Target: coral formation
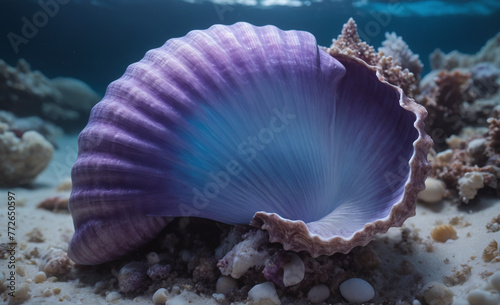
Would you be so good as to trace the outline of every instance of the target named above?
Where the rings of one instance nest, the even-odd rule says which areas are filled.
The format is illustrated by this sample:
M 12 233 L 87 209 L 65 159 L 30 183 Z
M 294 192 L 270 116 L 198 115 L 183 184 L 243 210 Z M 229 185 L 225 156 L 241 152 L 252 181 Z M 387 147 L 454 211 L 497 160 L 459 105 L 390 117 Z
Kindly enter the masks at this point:
M 80 80 L 69 78 L 58 78 L 51 80 L 38 71 L 32 71 L 28 63 L 24 60 L 20 59 L 17 64 L 17 67 L 11 67 L 0 59 L 0 108 L 14 113 L 18 116 L 40 116 L 44 119 L 48 120 L 57 124 L 65 123 L 61 125 L 68 128 L 80 127 L 86 120 L 92 106 L 99 101 L 100 96 Z
M 394 33 L 385 33 L 386 40 L 382 42 L 382 46 L 377 50 L 381 53 L 386 56 L 391 56 L 396 64 L 400 65 L 402 69 L 408 69 L 418 79 L 423 68 L 423 65 L 419 58 L 419 55 L 413 53 L 409 48 L 409 47 L 400 36 L 398 36 Z
M 376 67 L 379 77 L 388 82 L 401 88 L 408 97 L 413 97 L 418 89 L 418 81 L 420 78 L 419 74 L 422 68 L 422 65 L 417 56 L 413 54 L 404 41 L 395 35 L 396 39 L 390 34 L 386 34 L 387 40 L 383 43 L 383 47 L 377 53 L 373 47 L 362 41 L 359 37 L 357 31 L 357 25 L 351 17 L 344 26 L 340 35 L 327 50 L 328 53 L 335 57 L 339 55 L 346 55 L 346 56 L 360 59 L 369 65 Z
M 442 69 L 451 70 L 457 68 L 469 68 L 479 63 L 486 62 L 491 63 L 497 67 L 500 67 L 500 33 L 486 42 L 485 46 L 483 46 L 479 52 L 473 55 L 463 54 L 457 51 L 453 51 L 447 54 L 445 54 L 439 49 L 435 51 L 430 57 L 431 65 L 433 70 Z
M 53 155 L 53 146 L 41 135 L 35 131 L 30 131 L 24 132 L 21 136 L 17 136 L 15 132 L 11 131 L 8 125 L 0 122 L 0 185 L 17 185 L 26 184 L 32 181 L 42 171 L 47 167 Z

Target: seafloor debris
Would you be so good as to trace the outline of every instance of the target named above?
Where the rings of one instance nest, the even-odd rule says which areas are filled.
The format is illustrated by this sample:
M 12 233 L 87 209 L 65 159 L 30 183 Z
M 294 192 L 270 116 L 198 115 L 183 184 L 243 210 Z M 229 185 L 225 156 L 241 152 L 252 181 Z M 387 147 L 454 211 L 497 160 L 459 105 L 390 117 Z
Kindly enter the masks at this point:
M 457 285 L 462 284 L 470 277 L 472 268 L 471 266 L 464 264 L 462 264 L 460 269 L 454 268 L 452 270 L 452 274 L 444 277 L 443 282 L 448 286 L 453 286 Z
M 500 231 L 500 214 L 495 217 L 488 223 L 486 225 L 487 232 L 496 232 Z
M 64 123 L 65 128 L 75 127 L 73 123 L 81 124 L 86 123 L 91 107 L 101 99 L 93 90 L 84 83 L 79 80 L 68 78 L 57 78 L 51 81 L 38 71 L 32 71 L 29 65 L 26 61 L 21 59 L 17 62 L 17 67 L 11 67 L 0 59 L 0 108 L 10 111 L 19 116 L 40 116 L 44 119 L 57 123 Z
M 496 240 L 492 240 L 486 247 L 483 251 L 482 258 L 484 262 L 500 262 L 500 250 L 498 246 L 498 242 Z
M 56 212 L 60 210 L 68 210 L 68 205 L 69 197 L 58 196 L 54 196 L 46 199 L 43 201 L 39 203 L 37 207 L 40 208 Z
M 463 135 L 462 137 L 452 136 L 447 141 L 450 148 L 439 153 L 435 153 L 429 157 L 432 162 L 431 176 L 441 180 L 445 183 L 448 191 L 452 194 L 456 194 L 461 201 L 466 203 L 475 198 L 477 192 L 486 187 L 495 193 L 500 192 L 500 186 L 498 182 L 500 178 L 500 151 L 499 153 L 500 142 L 497 140 L 498 120 L 492 118 L 488 120 L 490 124 L 489 128 L 482 132 L 468 136 Z
M 500 33 L 492 39 L 475 55 L 464 55 L 454 51 L 446 56 L 438 50 L 430 57 L 434 70 L 424 77 L 420 84 L 420 93 L 416 96 L 416 100 L 427 108 L 429 115 L 426 121 L 426 130 L 435 142 L 435 151 L 432 156 L 433 166 L 430 176 L 442 180 L 446 184 L 448 195 L 457 196 L 462 202 L 466 203 L 475 198 L 479 190 L 488 189 L 494 196 L 500 193 L 498 181 L 500 177 L 500 64 L 497 47 L 499 43 Z M 467 125 L 475 126 L 472 128 L 463 128 Z
M 29 242 L 40 243 L 44 242 L 45 240 L 45 238 L 39 228 L 34 228 L 32 231 L 26 234 Z
M 9 130 L 8 124 L 0 123 L 0 185 L 19 185 L 31 182 L 41 171 L 45 169 L 52 157 L 53 153 L 53 146 L 41 135 L 35 131 L 28 131 L 24 133 L 19 137 L 13 132 Z

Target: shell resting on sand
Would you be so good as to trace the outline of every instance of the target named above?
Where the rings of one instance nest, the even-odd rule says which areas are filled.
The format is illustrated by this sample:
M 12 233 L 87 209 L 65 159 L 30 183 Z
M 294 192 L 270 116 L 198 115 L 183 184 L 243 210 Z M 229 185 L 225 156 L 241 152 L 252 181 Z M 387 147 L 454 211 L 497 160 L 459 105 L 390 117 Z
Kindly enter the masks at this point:
M 283 31 L 273 26 L 256 27 L 246 23 L 237 23 L 230 26 L 216 25 L 206 30 L 189 32 L 185 37 L 168 40 L 162 47 L 148 51 L 143 60 L 129 66 L 123 77 L 110 84 L 102 101 L 93 108 L 89 123 L 79 136 L 79 155 L 72 172 L 73 188 L 70 200 L 70 208 L 76 231 L 69 249 L 69 256 L 79 264 L 95 264 L 114 259 L 148 242 L 167 225 L 169 217 L 187 216 L 202 217 L 230 224 L 249 223 L 268 231 L 271 242 L 280 242 L 286 250 L 309 252 L 313 257 L 349 251 L 355 246 L 367 244 L 377 232 L 386 232 L 390 226 L 400 226 L 414 211 L 417 194 L 422 190 L 429 165 L 425 158 L 431 142 L 423 130 L 424 108 L 405 97 L 400 89 L 379 80 L 374 69 L 359 60 L 343 56 L 333 57 L 318 47 L 313 34 L 300 31 Z

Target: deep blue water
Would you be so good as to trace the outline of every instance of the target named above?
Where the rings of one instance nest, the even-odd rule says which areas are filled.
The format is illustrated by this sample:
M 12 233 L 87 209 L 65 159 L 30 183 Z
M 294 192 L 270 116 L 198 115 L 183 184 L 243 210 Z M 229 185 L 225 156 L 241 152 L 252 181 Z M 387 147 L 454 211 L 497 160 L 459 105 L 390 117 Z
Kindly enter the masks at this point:
M 485 15 L 469 14 L 448 14 L 441 16 L 434 10 L 430 16 L 400 16 L 383 9 L 378 11 L 358 8 L 352 5 L 352 1 L 320 3 L 314 3 L 310 6 L 262 8 L 237 5 L 229 6 L 217 6 L 211 3 L 191 4 L 177 0 L 168 0 L 156 2 L 129 3 L 107 0 L 104 5 L 95 5 L 95 1 L 57 0 L 62 4 L 58 4 L 58 11 L 44 20 L 40 13 L 44 11 L 37 1 L 25 0 L 0 0 L 0 58 L 12 65 L 20 58 L 26 59 L 34 69 L 39 70 L 49 77 L 70 76 L 84 80 L 100 93 L 104 93 L 106 86 L 123 74 L 127 65 L 141 59 L 147 50 L 160 46 L 168 39 L 185 35 L 189 30 L 206 28 L 217 23 L 230 24 L 240 21 L 246 21 L 257 25 L 272 24 L 284 29 L 298 29 L 313 32 L 320 45 L 329 46 L 332 38 L 336 38 L 349 17 L 353 17 L 370 44 L 379 47 L 386 31 L 394 31 L 404 39 L 415 53 L 419 54 L 425 66 L 424 73 L 429 71 L 428 55 L 437 47 L 447 52 L 455 49 L 473 54 L 490 38 L 500 31 L 500 10 Z M 22 31 L 27 21 L 40 24 L 29 39 L 25 38 Z M 13 47 L 12 35 L 19 35 L 27 40 Z M 55 0 L 39 0 L 43 5 Z

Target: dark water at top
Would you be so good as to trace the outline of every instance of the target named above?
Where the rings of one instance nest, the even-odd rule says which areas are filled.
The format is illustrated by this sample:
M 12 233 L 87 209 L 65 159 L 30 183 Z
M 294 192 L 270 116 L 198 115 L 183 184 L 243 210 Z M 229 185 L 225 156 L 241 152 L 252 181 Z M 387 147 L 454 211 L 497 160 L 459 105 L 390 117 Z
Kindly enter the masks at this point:
M 476 12 L 467 10 L 455 13 L 427 7 L 418 14 L 402 14 L 397 5 L 408 4 L 388 1 L 373 7 L 361 7 L 353 5 L 353 1 L 314 3 L 308 6 L 266 8 L 240 5 L 222 6 L 207 2 L 192 4 L 177 0 L 127 2 L 106 0 L 103 4 L 96 1 L 46 0 L 34 1 L 24 0 L 2 0 L 0 4 L 0 58 L 12 65 L 20 58 L 26 59 L 34 69 L 39 70 L 49 77 L 66 76 L 80 78 L 102 94 L 110 82 L 120 77 L 128 64 L 140 60 L 147 50 L 160 46 L 169 38 L 184 36 L 189 30 L 206 28 L 216 23 L 231 24 L 242 20 L 258 25 L 272 24 L 284 29 L 296 29 L 309 31 L 315 35 L 320 45 L 329 46 L 332 38 L 336 38 L 340 33 L 342 26 L 350 17 L 354 17 L 363 38 L 377 48 L 384 39 L 384 33 L 394 31 L 404 39 L 415 53 L 419 54 L 425 66 L 424 73 L 429 71 L 428 55 L 437 47 L 447 52 L 455 49 L 470 53 L 476 52 L 490 38 L 500 31 L 500 11 Z M 25 38 L 22 43 L 13 46 L 9 33 Z M 471 1 L 455 1 L 457 8 Z M 43 6 L 49 6 L 50 14 L 44 13 Z M 415 9 L 416 1 L 410 1 Z M 496 1 L 486 1 L 496 5 Z

